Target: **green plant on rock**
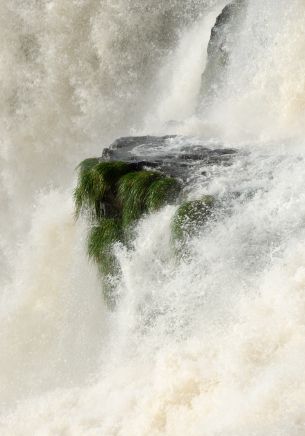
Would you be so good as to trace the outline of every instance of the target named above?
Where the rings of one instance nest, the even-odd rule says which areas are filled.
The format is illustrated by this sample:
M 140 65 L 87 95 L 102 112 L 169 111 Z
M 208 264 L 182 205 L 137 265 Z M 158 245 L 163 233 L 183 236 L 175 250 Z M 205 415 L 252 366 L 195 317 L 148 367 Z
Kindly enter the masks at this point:
M 147 190 L 151 183 L 158 178 L 158 174 L 153 172 L 140 171 L 138 172 L 132 172 L 124 176 L 119 180 L 118 187 L 118 196 L 119 200 L 122 205 L 122 218 L 124 226 L 128 226 L 132 223 L 140 218 L 142 214 L 147 211 L 146 202 Z
M 130 171 L 130 165 L 120 161 L 108 162 L 101 162 L 97 159 L 87 159 L 80 164 L 79 171 L 78 183 L 74 193 L 74 197 L 76 209 L 77 218 L 82 211 L 91 211 L 93 217 L 98 219 L 100 212 L 100 203 L 106 200 L 112 201 L 116 194 L 115 189 L 116 183 L 122 176 Z
M 204 225 L 207 221 L 210 216 L 214 206 L 215 202 L 214 197 L 207 195 L 200 199 L 196 200 L 187 201 L 181 204 L 177 210 L 172 220 L 171 228 L 172 234 L 172 239 L 177 243 L 184 246 L 189 238 L 196 235 Z
M 173 200 L 174 192 L 177 194 L 179 190 L 180 186 L 176 179 L 168 177 L 156 172 L 150 171 L 136 171 L 127 174 L 120 179 L 118 185 L 118 198 L 122 205 L 122 215 L 123 225 L 127 227 L 142 216 L 145 213 L 154 211 L 158 209 L 168 201 Z
M 140 169 L 137 164 L 114 161 L 101 161 L 96 158 L 84 160 L 79 166 L 78 183 L 74 193 L 75 213 L 77 218 L 83 213 L 89 221 L 90 228 L 88 238 L 88 255 L 97 264 L 102 277 L 105 300 L 110 307 L 114 307 L 115 301 L 115 277 L 119 276 L 120 272 L 119 266 L 113 253 L 113 244 L 119 241 L 124 243 L 128 243 L 128 236 L 131 225 L 141 218 L 143 214 L 157 210 L 167 203 L 175 200 L 181 188 L 180 183 L 174 178 L 165 176 L 159 172 Z
M 113 252 L 113 244 L 119 241 L 122 242 L 124 238 L 122 228 L 121 221 L 117 219 L 102 218 L 98 225 L 93 226 L 90 230 L 88 237 L 88 256 L 97 264 L 103 280 L 103 289 L 105 300 L 109 307 L 114 307 L 113 284 L 113 277 L 120 273 L 119 266 Z
M 105 262 L 105 257 L 107 257 L 111 251 L 112 244 L 119 241 L 123 241 L 123 235 L 121 223 L 120 219 L 102 218 L 99 223 L 91 228 L 88 237 L 88 254 L 95 262 L 99 264 L 103 263 L 108 264 Z
M 148 210 L 152 212 L 157 210 L 161 208 L 164 204 L 171 203 L 176 199 L 181 189 L 181 186 L 177 179 L 170 177 L 161 177 L 153 182 L 150 186 L 148 190 L 147 197 L 147 206 Z

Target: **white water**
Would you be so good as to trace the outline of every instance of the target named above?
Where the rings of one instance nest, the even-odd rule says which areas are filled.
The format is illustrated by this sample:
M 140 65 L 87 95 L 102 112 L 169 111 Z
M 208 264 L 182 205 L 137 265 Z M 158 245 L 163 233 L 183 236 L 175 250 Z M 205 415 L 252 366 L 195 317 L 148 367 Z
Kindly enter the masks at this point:
M 304 0 L 256 0 L 248 3 L 240 38 L 232 49 L 226 77 L 211 106 L 195 115 L 210 28 L 225 2 L 192 0 L 164 2 L 129 1 L 10 0 L 0 2 L 1 164 L 1 200 L 0 411 L 0 435 L 5 435 L 202 436 L 284 436 L 305 435 L 305 244 L 304 43 Z M 115 137 L 132 132 L 156 133 L 173 132 L 166 122 L 176 120 L 175 132 L 199 135 L 212 145 L 239 146 L 242 150 L 231 167 L 201 168 L 209 177 L 198 176 L 190 196 L 195 198 L 203 193 L 215 194 L 223 206 L 203 234 L 192 241 L 189 259 L 177 265 L 171 251 L 169 227 L 175 208 L 171 205 L 139 222 L 133 250 L 115 247 L 123 272 L 119 288 L 122 298 L 116 313 L 110 314 L 104 306 L 100 286 L 94 266 L 89 264 L 85 252 L 85 223 L 74 223 L 72 198 L 74 167 L 82 158 L 95 155 Z

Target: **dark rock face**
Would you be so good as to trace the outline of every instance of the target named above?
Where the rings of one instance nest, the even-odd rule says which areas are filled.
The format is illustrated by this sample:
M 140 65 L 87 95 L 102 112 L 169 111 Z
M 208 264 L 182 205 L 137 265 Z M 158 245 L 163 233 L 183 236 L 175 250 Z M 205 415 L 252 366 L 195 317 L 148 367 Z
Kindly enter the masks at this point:
M 189 178 L 191 169 L 199 164 L 210 165 L 230 165 L 236 150 L 218 148 L 212 149 L 189 139 L 172 135 L 160 137 L 153 136 L 127 137 L 118 139 L 103 151 L 102 160 L 116 160 L 135 164 L 139 169 L 148 168 L 157 170 L 168 176 L 177 178 L 184 182 Z
M 235 40 L 238 35 L 238 30 L 243 18 L 245 9 L 245 4 L 246 0 L 234 0 L 225 7 L 217 18 L 214 26 L 212 29 L 207 51 L 208 55 L 207 65 L 203 74 L 202 73 L 201 95 L 206 98 L 211 98 L 216 89 L 221 85 L 223 75 L 229 62 L 231 49 L 235 44 Z
M 242 7 L 244 3 L 244 0 L 234 0 L 226 6 L 224 8 L 219 16 L 217 17 L 216 22 L 212 29 L 209 43 L 208 48 L 208 54 L 210 57 L 216 54 L 214 53 L 219 50 L 225 53 L 226 49 L 226 41 L 228 40 L 229 34 L 239 17 L 240 12 Z M 225 56 L 224 63 L 226 60 Z

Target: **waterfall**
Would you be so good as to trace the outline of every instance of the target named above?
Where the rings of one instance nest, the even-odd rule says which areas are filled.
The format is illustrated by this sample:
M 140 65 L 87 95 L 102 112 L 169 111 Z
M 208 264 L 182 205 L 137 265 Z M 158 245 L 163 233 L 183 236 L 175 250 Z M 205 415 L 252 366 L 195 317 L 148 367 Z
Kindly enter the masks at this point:
M 32 435 L 175 436 L 304 435 L 305 356 L 305 240 L 304 65 L 304 23 L 305 9 L 303 0 L 238 1 L 238 10 L 232 8 L 229 25 L 213 27 L 229 0 L 179 0 L 150 2 L 146 0 L 11 0 L 0 4 L 1 167 L 0 256 L 0 434 L 5 436 Z M 187 196 L 192 200 L 207 194 L 217 198 L 217 210 L 204 229 L 189 241 L 188 256 L 179 260 L 173 253 L 170 224 L 178 206 L 169 205 L 140 219 L 129 247 L 116 243 L 113 250 L 122 272 L 116 288 L 121 300 L 112 312 L 104 305 L 99 275 L 86 254 L 86 222 L 74 218 L 73 193 L 76 181 L 75 166 L 84 158 L 101 155 L 103 149 L 116 137 L 138 134 L 178 134 L 171 142 L 175 150 L 187 144 L 190 138 L 201 146 L 234 148 L 238 151 L 230 165 L 196 165 Z

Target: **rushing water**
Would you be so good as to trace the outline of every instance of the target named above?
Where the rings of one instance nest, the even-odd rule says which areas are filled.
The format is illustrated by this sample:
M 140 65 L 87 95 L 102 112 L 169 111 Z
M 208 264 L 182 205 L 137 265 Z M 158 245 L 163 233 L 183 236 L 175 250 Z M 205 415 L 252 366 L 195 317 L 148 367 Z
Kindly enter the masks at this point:
M 0 436 L 97 436 L 300 436 L 305 434 L 305 148 L 304 134 L 305 108 L 305 4 L 303 0 L 252 0 L 243 2 L 243 19 L 231 27 L 226 43 L 230 58 L 224 72 L 215 71 L 215 81 L 211 80 L 212 97 L 206 99 L 201 86 L 211 28 L 227 1 L 207 0 L 40 0 L 0 0 L 0 60 L 1 111 L 0 256 Z M 176 209 L 171 205 L 139 221 L 132 249 L 114 247 L 123 272 L 118 288 L 121 298 L 117 310 L 111 314 L 105 307 L 96 270 L 86 257 L 86 224 L 74 222 L 72 196 L 75 179 L 74 168 L 82 158 L 101 154 L 102 148 L 119 135 L 177 133 L 196 136 L 199 143 L 240 149 L 231 166 L 201 168 L 189 194 L 192 199 L 206 193 L 216 196 L 221 206 L 205 230 L 191 242 L 189 258 L 179 263 L 173 255 L 170 240 L 170 221 Z

